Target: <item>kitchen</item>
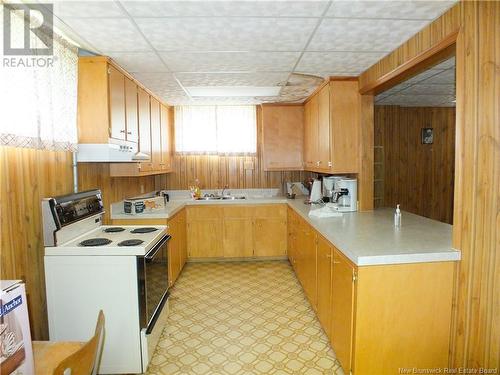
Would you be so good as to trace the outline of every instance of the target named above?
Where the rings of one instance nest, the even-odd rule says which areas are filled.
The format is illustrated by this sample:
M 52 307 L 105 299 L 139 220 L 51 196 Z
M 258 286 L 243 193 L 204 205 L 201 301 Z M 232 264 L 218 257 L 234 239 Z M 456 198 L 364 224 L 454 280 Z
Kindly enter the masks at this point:
M 2 79 L 10 90 L 2 90 L 2 192 L 2 280 L 22 280 L 26 286 L 31 336 L 34 340 L 88 341 L 100 308 L 105 314 L 107 331 L 99 373 L 316 373 L 391 374 L 402 368 L 496 368 L 499 362 L 498 303 L 498 89 L 498 57 L 495 50 L 499 11 L 497 2 L 385 2 L 355 3 L 339 1 L 289 2 L 54 2 L 54 54 L 58 57 L 54 72 L 2 67 Z M 79 260 L 121 262 L 147 256 L 161 237 L 169 244 L 161 252 L 166 265 L 163 290 L 148 318 L 131 311 L 135 321 L 122 326 L 136 340 L 134 355 L 113 357 L 111 342 L 120 304 L 103 285 L 109 272 L 79 267 Z M 453 101 L 439 108 L 449 108 L 454 131 L 449 133 L 415 109 L 392 121 L 392 106 L 406 107 L 386 93 L 429 70 L 445 74 L 449 68 L 435 68 L 454 56 Z M 72 239 L 109 228 L 124 228 L 103 248 L 71 246 Z M 139 312 L 143 303 L 137 263 L 126 269 L 135 277 L 112 273 L 129 284 L 123 290 Z M 399 138 L 411 112 L 417 131 L 433 129 L 433 136 Z M 279 328 L 296 327 L 290 337 L 278 335 L 259 320 L 280 322 Z M 77 286 L 87 310 L 65 303 Z M 145 241 L 124 251 L 116 243 L 132 239 Z M 132 230 L 154 227 L 156 234 L 129 234 Z M 404 146 L 426 151 L 413 160 Z M 395 204 L 401 204 L 400 224 L 395 218 Z M 85 297 L 100 303 L 88 307 Z M 451 146 L 441 149 L 443 136 Z M 54 81 L 48 92 L 42 83 Z M 135 364 L 120 368 L 128 359 Z M 422 102 L 410 106 L 433 106 Z

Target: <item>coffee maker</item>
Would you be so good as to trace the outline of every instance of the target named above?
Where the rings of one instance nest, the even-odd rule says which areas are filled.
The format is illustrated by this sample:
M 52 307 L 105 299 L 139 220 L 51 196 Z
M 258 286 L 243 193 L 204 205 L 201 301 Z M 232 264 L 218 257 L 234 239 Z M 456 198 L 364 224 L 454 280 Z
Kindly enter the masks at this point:
M 339 178 L 335 183 L 332 199 L 332 208 L 337 211 L 342 212 L 350 212 L 357 211 L 357 179 L 347 178 Z
M 326 176 L 324 177 L 323 178 L 323 195 L 324 199 L 322 199 L 326 202 L 332 202 L 333 195 L 335 190 L 335 183 L 340 180 L 346 178 L 345 176 Z

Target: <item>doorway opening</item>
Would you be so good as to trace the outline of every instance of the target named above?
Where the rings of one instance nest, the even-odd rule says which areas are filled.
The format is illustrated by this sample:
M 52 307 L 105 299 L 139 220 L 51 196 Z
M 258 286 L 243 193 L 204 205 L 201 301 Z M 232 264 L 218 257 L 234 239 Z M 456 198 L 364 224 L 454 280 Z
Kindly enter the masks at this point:
M 427 67 L 422 71 L 375 96 L 374 119 L 374 207 L 394 207 L 399 203 L 403 210 L 443 222 L 453 224 L 453 214 L 455 151 L 456 81 L 455 56 L 454 50 L 451 55 Z

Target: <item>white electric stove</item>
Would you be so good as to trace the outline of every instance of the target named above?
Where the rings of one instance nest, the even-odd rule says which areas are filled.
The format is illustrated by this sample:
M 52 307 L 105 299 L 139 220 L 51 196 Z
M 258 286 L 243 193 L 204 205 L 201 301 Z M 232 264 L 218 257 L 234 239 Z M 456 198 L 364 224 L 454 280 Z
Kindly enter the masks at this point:
M 102 218 L 104 213 L 100 190 L 94 190 L 61 197 L 44 199 L 42 205 L 45 247 L 45 272 L 50 341 L 87 341 L 93 333 L 99 309 L 105 313 L 105 337 L 98 372 L 105 374 L 145 373 L 166 321 L 168 310 L 168 244 L 170 237 L 167 233 L 167 226 L 102 226 Z

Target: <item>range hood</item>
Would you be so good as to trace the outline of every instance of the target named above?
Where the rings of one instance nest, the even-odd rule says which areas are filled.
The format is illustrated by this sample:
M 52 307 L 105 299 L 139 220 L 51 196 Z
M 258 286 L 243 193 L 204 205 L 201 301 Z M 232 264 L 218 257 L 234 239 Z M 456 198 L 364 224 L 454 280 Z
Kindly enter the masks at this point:
M 150 155 L 138 151 L 137 146 L 121 145 L 109 143 L 110 144 L 79 144 L 78 147 L 77 158 L 78 162 L 136 162 L 150 159 Z

